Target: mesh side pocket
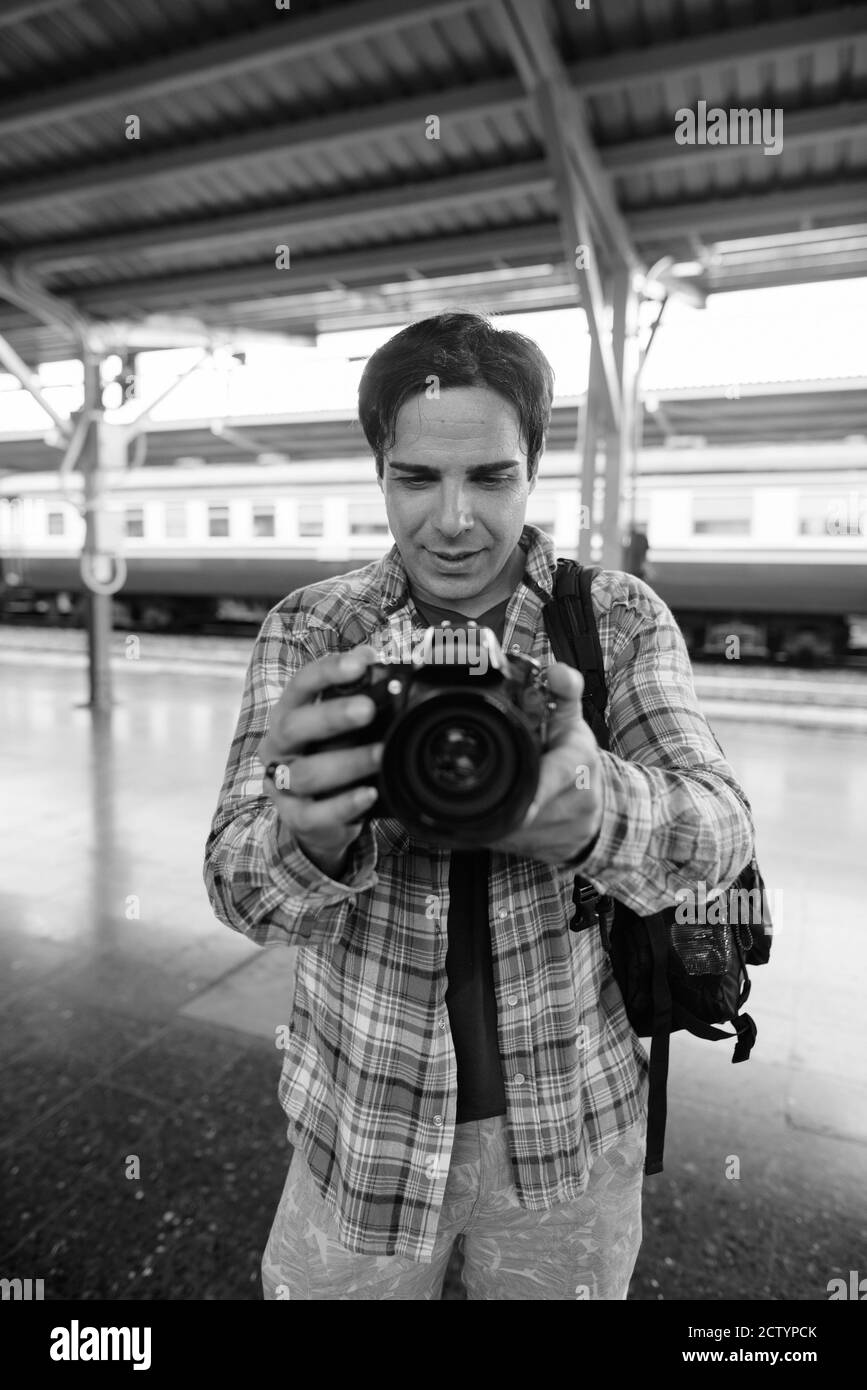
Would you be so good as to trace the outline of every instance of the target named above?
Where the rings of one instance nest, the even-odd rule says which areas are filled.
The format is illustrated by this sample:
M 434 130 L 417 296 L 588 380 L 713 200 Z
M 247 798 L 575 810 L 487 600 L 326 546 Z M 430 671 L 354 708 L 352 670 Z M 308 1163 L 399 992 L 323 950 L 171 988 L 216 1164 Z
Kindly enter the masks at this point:
M 671 927 L 671 943 L 688 976 L 723 976 L 730 970 L 737 960 L 731 931 L 727 924 L 683 924 L 673 923 Z

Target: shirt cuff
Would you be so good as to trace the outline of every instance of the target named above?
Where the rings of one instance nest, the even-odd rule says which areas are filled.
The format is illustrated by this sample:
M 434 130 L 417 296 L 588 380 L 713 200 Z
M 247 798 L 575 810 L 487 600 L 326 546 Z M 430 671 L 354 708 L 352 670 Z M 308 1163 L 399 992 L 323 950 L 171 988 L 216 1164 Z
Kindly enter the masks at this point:
M 584 866 L 593 852 L 598 843 L 601 833 L 601 824 L 600 827 L 590 841 L 574 856 L 565 862 L 565 868 L 576 871 Z
M 263 854 L 269 881 L 288 899 L 300 905 L 325 905 L 342 901 L 374 886 L 379 881 L 375 869 L 377 858 L 376 842 L 370 822 L 365 823 L 360 835 L 350 848 L 345 872 L 340 880 L 333 879 L 311 861 L 293 839 L 281 845 L 279 841 L 279 820 L 275 814 L 266 830 L 263 843 Z
M 592 840 L 579 851 L 568 863 L 567 868 L 587 879 L 603 894 L 606 890 L 600 881 L 600 874 L 611 875 L 612 857 L 622 847 L 624 830 L 622 819 L 612 798 L 611 779 L 611 754 L 600 750 L 600 783 L 601 817 L 598 829 Z

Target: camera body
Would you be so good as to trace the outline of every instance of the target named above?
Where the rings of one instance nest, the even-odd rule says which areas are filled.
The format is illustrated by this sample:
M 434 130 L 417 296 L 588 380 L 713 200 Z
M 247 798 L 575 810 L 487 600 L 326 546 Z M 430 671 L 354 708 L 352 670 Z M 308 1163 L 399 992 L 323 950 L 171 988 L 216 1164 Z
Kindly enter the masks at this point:
M 507 835 L 521 823 L 535 795 L 551 706 L 540 663 L 525 655 L 506 657 L 492 629 L 444 625 L 427 629 L 411 660 L 396 662 L 380 656 L 358 680 L 329 687 L 319 695 L 322 700 L 363 693 L 373 700 L 376 710 L 373 720 L 359 731 L 308 745 L 306 753 L 383 742 L 383 755 L 377 776 L 357 784 L 377 786 L 378 797 L 364 818 L 395 817 L 415 839 L 452 849 L 481 847 Z

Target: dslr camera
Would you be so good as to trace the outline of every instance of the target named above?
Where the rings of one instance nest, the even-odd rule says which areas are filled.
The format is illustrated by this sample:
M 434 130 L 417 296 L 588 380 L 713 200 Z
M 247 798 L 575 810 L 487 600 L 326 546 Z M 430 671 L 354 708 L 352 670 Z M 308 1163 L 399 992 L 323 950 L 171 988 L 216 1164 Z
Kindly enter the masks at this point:
M 521 823 L 535 795 L 552 704 L 540 663 L 524 655 L 506 656 L 491 628 L 443 626 L 429 627 L 407 663 L 380 657 L 356 680 L 326 688 L 320 700 L 364 693 L 377 707 L 373 720 L 359 731 L 307 745 L 307 753 L 382 741 L 383 755 L 377 775 L 356 784 L 377 786 L 378 796 L 364 818 L 395 817 L 415 839 L 447 848 L 478 848 L 509 834 Z

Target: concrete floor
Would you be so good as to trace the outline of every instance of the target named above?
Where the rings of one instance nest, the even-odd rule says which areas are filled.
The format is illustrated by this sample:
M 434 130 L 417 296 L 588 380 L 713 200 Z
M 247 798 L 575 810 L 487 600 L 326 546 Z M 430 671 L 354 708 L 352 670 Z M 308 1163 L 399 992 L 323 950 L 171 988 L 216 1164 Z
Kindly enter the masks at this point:
M 82 671 L 5 662 L 0 669 L 0 715 L 3 731 L 2 869 L 0 876 L 0 1041 L 4 1058 L 0 1160 L 0 1277 L 44 1278 L 47 1299 L 243 1299 L 259 1297 L 258 1262 L 290 1157 L 276 1091 L 280 1061 L 273 1030 L 287 1020 L 291 951 L 262 952 L 213 920 L 201 880 L 202 854 L 240 697 L 241 678 L 121 672 L 109 731 L 97 733 L 85 708 Z M 713 719 L 716 729 L 752 800 L 759 829 L 759 855 L 769 890 L 778 892 L 773 963 L 755 973 L 751 1006 L 760 1036 L 751 1062 L 733 1069 L 728 1045 L 673 1039 L 665 1173 L 645 1182 L 645 1239 L 630 1295 L 638 1299 L 826 1299 L 828 1279 L 867 1268 L 867 1018 L 865 826 L 867 822 L 867 739 L 860 735 Z

